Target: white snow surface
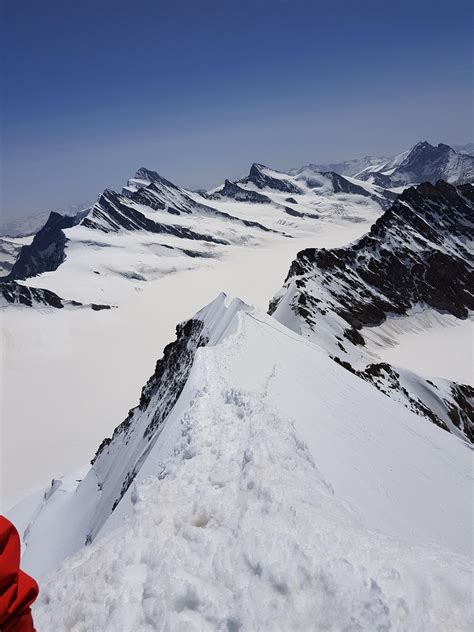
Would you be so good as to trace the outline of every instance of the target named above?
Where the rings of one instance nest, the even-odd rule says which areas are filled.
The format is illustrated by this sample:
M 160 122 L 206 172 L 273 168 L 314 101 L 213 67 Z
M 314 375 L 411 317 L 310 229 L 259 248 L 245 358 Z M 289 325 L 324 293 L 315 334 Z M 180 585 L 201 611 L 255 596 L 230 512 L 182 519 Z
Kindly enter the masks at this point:
M 412 310 L 408 316 L 391 316 L 381 326 L 364 328 L 362 332 L 366 341 L 367 351 L 373 352 L 375 356 L 394 365 L 398 365 L 427 376 L 435 376 L 474 386 L 474 315 L 469 319 L 461 320 L 449 314 L 445 314 L 426 308 Z
M 172 339 L 176 324 L 186 319 L 222 290 L 236 295 L 266 311 L 269 299 L 280 286 L 297 251 L 310 246 L 330 247 L 344 245 L 365 233 L 380 212 L 375 204 L 365 210 L 366 220 L 354 223 L 336 215 L 328 220 L 302 220 L 287 216 L 270 205 L 254 205 L 230 201 L 220 202 L 215 207 L 240 217 L 270 224 L 271 228 L 292 232 L 292 237 L 235 227 L 237 243 L 224 246 L 137 231 L 107 234 L 77 226 L 65 231 L 68 239 L 65 262 L 57 269 L 28 279 L 25 284 L 52 290 L 65 299 L 74 298 L 83 302 L 111 303 L 119 308 L 102 312 L 13 306 L 0 310 L 2 358 L 0 365 L 0 405 L 3 422 L 1 505 L 4 509 L 32 490 L 45 486 L 51 478 L 65 475 L 87 463 L 99 444 L 136 403 L 141 388 L 150 374 L 164 346 Z M 215 232 L 221 226 L 230 234 L 233 227 L 221 220 L 203 217 L 195 220 L 195 229 Z M 182 247 L 205 251 L 212 256 L 193 258 L 182 254 Z M 160 221 L 189 223 L 190 219 L 157 212 Z M 17 459 L 17 450 L 7 450 L 5 446 L 21 446 L 22 459 Z M 250 236 L 250 241 L 238 242 L 242 235 Z M 160 247 L 164 243 L 176 250 Z
M 215 333 L 214 345 L 198 349 L 188 381 L 135 481 L 94 542 L 66 560 L 42 582 L 42 593 L 33 613 L 38 629 L 59 632 L 182 630 L 281 630 L 436 631 L 472 629 L 471 588 L 472 483 L 470 451 L 462 441 L 423 420 L 330 360 L 320 349 L 266 315 L 221 297 L 201 314 Z M 80 485 L 76 492 L 66 490 L 53 506 L 54 519 L 66 536 L 77 528 L 78 506 L 87 514 L 89 501 L 98 492 Z M 42 506 L 43 528 L 47 528 L 48 504 L 62 492 L 60 486 Z

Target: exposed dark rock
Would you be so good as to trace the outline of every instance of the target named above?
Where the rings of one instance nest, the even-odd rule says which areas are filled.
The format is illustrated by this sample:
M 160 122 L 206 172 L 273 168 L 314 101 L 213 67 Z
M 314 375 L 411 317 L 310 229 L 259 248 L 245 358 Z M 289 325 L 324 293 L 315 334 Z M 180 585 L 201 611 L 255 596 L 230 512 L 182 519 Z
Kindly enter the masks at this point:
M 448 312 L 459 318 L 466 318 L 469 310 L 474 309 L 474 297 L 471 290 L 474 284 L 473 259 L 466 245 L 473 236 L 474 187 L 468 184 L 457 188 L 440 181 L 436 186 L 427 183 L 405 191 L 390 208 L 375 223 L 368 234 L 349 247 L 329 250 L 308 249 L 300 252 L 292 264 L 287 278 L 312 275 L 326 281 L 330 279 L 333 287 L 334 311 L 344 318 L 354 329 L 381 324 L 389 313 L 404 314 L 415 304 L 423 303 L 439 311 Z
M 13 282 L 4 282 L 0 283 L 0 293 L 7 303 L 27 306 L 42 305 L 62 309 L 66 301 L 50 290 L 30 287 L 11 281 Z
M 434 185 L 427 183 L 406 190 L 375 223 L 368 234 L 350 246 L 328 250 L 308 249 L 300 252 L 292 264 L 285 285 L 290 298 L 283 292 L 269 304 L 269 313 L 276 313 L 284 295 L 292 310 L 308 325 L 310 335 L 322 327 L 325 332 L 325 344 L 336 361 L 389 396 L 394 396 L 415 412 L 428 418 L 438 426 L 453 431 L 453 425 L 466 440 L 473 441 L 473 391 L 470 387 L 447 381 L 430 381 L 411 373 L 411 377 L 418 385 L 416 393 L 410 392 L 408 372 L 396 369 L 385 363 L 369 364 L 366 369 L 356 371 L 348 360 L 354 358 L 365 359 L 363 348 L 365 343 L 363 327 L 381 325 L 390 314 L 406 315 L 414 307 L 421 304 L 462 319 L 474 308 L 474 259 L 468 247 L 474 236 L 474 186 L 468 184 L 456 187 L 441 181 Z M 345 354 L 346 359 L 335 358 L 338 349 Z M 341 345 L 341 333 L 349 342 Z M 332 330 L 334 341 L 326 336 Z
M 18 283 L 14 281 L 8 282 L 0 282 L 0 295 L 6 303 L 13 305 L 21 305 L 31 307 L 41 307 L 43 306 L 61 309 L 66 306 L 75 307 L 91 307 L 94 311 L 98 311 L 111 309 L 111 305 L 96 304 L 86 305 L 80 302 L 73 300 L 64 299 L 48 289 L 39 288 L 35 288 Z
M 259 204 L 272 202 L 269 197 L 257 192 L 245 189 L 237 184 L 225 179 L 224 187 L 215 193 L 209 196 L 212 199 L 219 199 L 223 197 L 228 197 L 240 201 L 255 203 Z
M 31 244 L 22 247 L 19 257 L 13 266 L 10 272 L 4 279 L 8 281 L 24 279 L 48 271 L 56 270 L 64 260 L 65 256 L 65 251 L 66 237 L 63 230 L 74 226 L 78 220 L 77 216 L 64 216 L 52 211 L 48 220 L 35 236 Z
M 267 173 L 268 169 L 263 165 L 254 163 L 251 168 L 248 176 L 240 181 L 244 183 L 252 183 L 260 189 L 268 188 L 292 194 L 302 193 L 302 189 L 288 179 L 283 178 L 276 178 L 271 176 Z
M 112 437 L 103 440 L 91 462 L 97 468 L 102 454 L 106 453 L 115 445 L 123 445 L 128 443 L 129 435 L 135 428 L 138 419 L 146 410 L 150 409 L 150 415 L 147 419 L 147 423 L 143 430 L 143 437 L 150 441 L 147 452 L 158 438 L 158 428 L 164 421 L 176 403 L 186 383 L 198 348 L 207 344 L 209 340 L 203 332 L 204 323 L 196 319 L 192 319 L 176 327 L 176 340 L 165 347 L 162 358 L 158 360 L 153 374 L 143 388 L 138 406 L 130 410 L 128 416 L 115 430 Z M 143 451 L 140 451 L 122 473 L 116 495 L 110 498 L 110 512 L 116 507 L 134 479 L 141 467 L 143 460 Z
M 148 218 L 142 213 L 125 202 L 125 198 L 110 190 L 106 190 L 100 197 L 90 214 L 81 222 L 83 226 L 105 232 L 117 232 L 122 229 L 133 231 L 140 230 L 161 234 L 169 234 L 189 239 L 200 240 L 214 243 L 225 244 L 229 242 L 207 235 L 198 233 L 185 227 L 157 222 Z

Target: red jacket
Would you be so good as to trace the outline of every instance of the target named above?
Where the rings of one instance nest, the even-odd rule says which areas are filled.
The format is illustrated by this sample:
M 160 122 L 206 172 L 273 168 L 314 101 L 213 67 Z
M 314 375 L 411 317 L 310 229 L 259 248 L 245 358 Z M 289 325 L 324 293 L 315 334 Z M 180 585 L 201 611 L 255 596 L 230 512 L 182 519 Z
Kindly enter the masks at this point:
M 20 562 L 20 541 L 18 533 L 12 523 L 0 515 L 0 632 L 35 632 L 30 607 L 37 596 L 39 591 L 37 583 L 19 568 Z

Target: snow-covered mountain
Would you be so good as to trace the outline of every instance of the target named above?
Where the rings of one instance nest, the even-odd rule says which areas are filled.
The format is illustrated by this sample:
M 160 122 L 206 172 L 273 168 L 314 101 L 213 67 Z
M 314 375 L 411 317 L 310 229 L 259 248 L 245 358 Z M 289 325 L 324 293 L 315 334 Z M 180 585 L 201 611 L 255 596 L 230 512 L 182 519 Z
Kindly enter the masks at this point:
M 106 189 L 92 208 L 70 217 L 52 213 L 44 226 L 35 236 L 31 244 L 23 247 L 5 281 L 24 281 L 33 287 L 44 288 L 84 303 L 101 302 L 117 303 L 120 298 L 120 288 L 127 284 L 129 290 L 170 271 L 209 265 L 209 260 L 222 258 L 230 248 L 268 243 L 316 232 L 322 222 L 365 222 L 375 219 L 394 195 L 362 182 L 360 186 L 335 174 L 318 174 L 306 171 L 291 176 L 254 164 L 248 177 L 236 183 L 228 182 L 212 194 L 204 196 L 178 187 L 155 172 L 145 168 L 139 169 L 120 194 Z
M 142 167 L 119 193 L 106 189 L 91 209 L 70 218 L 54 214 L 20 255 L 1 288 L 5 347 L 5 410 L 8 418 L 41 419 L 38 447 L 46 440 L 58 453 L 94 433 L 96 449 L 89 448 L 90 465 L 66 477 L 71 459 L 64 459 L 50 486 L 27 496 L 7 513 L 23 534 L 23 567 L 41 580 L 41 596 L 34 613 L 39 630 L 211 629 L 216 630 L 469 630 L 473 622 L 470 607 L 472 528 L 469 511 L 472 479 L 469 442 L 473 441 L 473 387 L 383 361 L 391 323 L 409 321 L 414 330 L 434 315 L 446 324 L 464 322 L 472 313 L 472 249 L 474 186 L 424 183 L 399 195 L 375 183 L 307 167 L 285 173 L 254 163 L 248 175 L 204 193 L 189 191 Z M 266 313 L 222 294 L 190 317 L 215 289 L 230 286 L 266 305 L 292 261 L 287 279 Z M 176 337 L 157 360 L 169 318 L 177 313 Z M 390 163 L 396 172 L 406 156 Z M 138 398 L 138 389 L 153 370 Z
M 334 172 L 340 175 L 352 177 L 369 167 L 371 167 L 386 163 L 389 159 L 388 157 L 376 156 L 365 156 L 365 157 L 332 163 L 315 164 L 311 163 L 302 167 L 321 173 L 330 172 Z M 298 169 L 292 169 L 290 173 L 295 173 Z
M 387 188 L 394 188 L 417 184 L 428 181 L 434 184 L 441 179 L 452 184 L 464 184 L 474 181 L 474 156 L 463 153 L 458 153 L 448 145 L 440 143 L 435 147 L 426 141 L 418 143 L 410 149 L 381 164 L 370 166 L 358 173 L 353 177 Z
M 452 145 L 453 149 L 457 152 L 463 154 L 467 154 L 473 156 L 474 156 L 474 142 L 470 142 L 462 145 Z
M 469 483 L 470 456 L 465 444 L 387 398 L 326 356 L 316 345 L 241 302 L 221 296 L 177 329 L 177 340 L 168 347 L 143 391 L 138 405 L 101 446 L 83 480 L 55 481 L 44 496 L 18 506 L 11 516 L 25 532 L 24 568 L 40 575 L 60 564 L 42 583 L 41 598 L 33 613 L 41 629 L 72 629 L 80 622 L 87 629 L 146 629 L 146 623 L 165 630 L 193 625 L 199 629 L 342 629 L 355 625 L 360 629 L 469 629 L 470 562 Z
M 319 172 L 311 165 L 285 173 L 257 164 L 252 165 L 249 175 L 234 182 L 228 180 L 221 186 L 205 194 L 184 190 L 148 168 L 140 168 L 124 187 L 121 194 L 107 189 L 100 195 L 95 205 L 72 216 L 51 213 L 45 225 L 38 231 L 30 245 L 25 245 L 14 262 L 13 245 L 6 244 L 5 265 L 8 281 L 32 279 L 33 286 L 49 289 L 57 294 L 70 296 L 71 279 L 80 273 L 85 291 L 72 299 L 87 303 L 105 299 L 102 295 L 107 288 L 100 277 L 105 274 L 128 279 L 135 283 L 155 278 L 177 264 L 179 268 L 189 267 L 188 259 L 221 257 L 225 247 L 267 241 L 272 233 L 288 238 L 317 230 L 321 221 L 367 222 L 392 204 L 397 194 L 389 188 L 414 182 L 443 178 L 450 182 L 467 182 L 474 178 L 473 158 L 441 144 L 436 148 L 425 142 L 381 165 L 372 165 L 354 177 L 341 175 L 333 171 Z M 108 302 L 117 302 L 117 292 L 105 297 Z M 61 267 L 61 275 L 43 275 Z
M 394 317 L 406 317 L 421 310 L 432 309 L 464 320 L 474 309 L 474 303 L 471 290 L 474 278 L 474 260 L 470 246 L 474 232 L 474 186 L 466 185 L 456 188 L 440 180 L 436 185 L 426 184 L 407 189 L 375 223 L 368 234 L 346 248 L 327 250 L 308 249 L 300 252 L 291 267 L 284 287 L 271 303 L 270 311 L 279 321 L 316 342 L 342 365 L 415 411 L 426 416 L 440 426 L 474 442 L 474 389 L 469 386 L 420 377 L 384 363 L 373 363 L 373 357 L 365 351 L 365 331 Z
M 307 217 L 318 213 L 327 214 L 337 212 L 336 202 L 342 203 L 350 201 L 348 196 L 354 196 L 353 203 L 368 197 L 384 208 L 395 198 L 394 194 L 376 186 L 369 186 L 363 182 L 358 182 L 351 178 L 344 177 L 334 172 L 321 173 L 309 167 L 303 167 L 288 173 L 274 170 L 263 165 L 254 163 L 251 168 L 248 176 L 233 183 L 227 180 L 222 187 L 213 190 L 210 195 L 211 199 L 231 198 L 243 201 L 262 203 L 271 201 L 284 207 L 287 213 L 294 216 L 307 210 Z

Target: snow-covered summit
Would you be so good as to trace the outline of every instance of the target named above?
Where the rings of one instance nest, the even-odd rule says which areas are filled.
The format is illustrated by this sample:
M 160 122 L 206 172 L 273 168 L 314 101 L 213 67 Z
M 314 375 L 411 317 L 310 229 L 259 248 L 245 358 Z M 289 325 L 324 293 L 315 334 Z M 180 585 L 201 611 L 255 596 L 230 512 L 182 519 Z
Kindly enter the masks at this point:
M 354 176 L 354 177 L 388 188 L 397 187 L 421 183 L 427 181 L 433 184 L 441 179 L 452 184 L 462 184 L 474 181 L 474 157 L 463 153 L 458 153 L 451 147 L 443 143 L 434 146 L 426 141 L 418 143 L 408 151 L 403 152 L 392 159 L 382 164 L 368 167 Z

